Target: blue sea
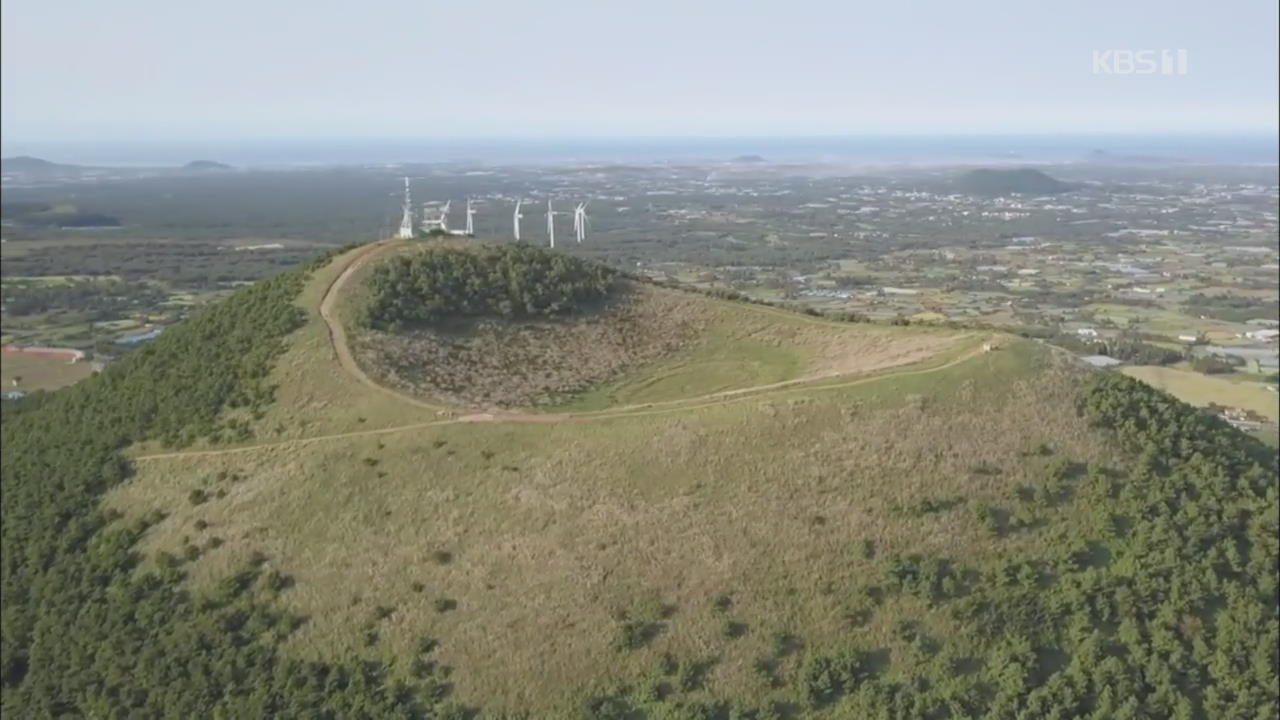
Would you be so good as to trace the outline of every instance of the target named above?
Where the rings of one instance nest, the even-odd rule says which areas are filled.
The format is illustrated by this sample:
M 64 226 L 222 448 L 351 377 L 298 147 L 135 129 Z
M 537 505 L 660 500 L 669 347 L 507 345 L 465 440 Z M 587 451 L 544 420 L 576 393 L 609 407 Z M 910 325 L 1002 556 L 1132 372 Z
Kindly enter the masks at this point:
M 534 164 L 584 162 L 644 163 L 670 161 L 716 161 L 751 155 L 773 162 L 826 162 L 932 164 L 992 162 L 1049 163 L 1076 162 L 1106 158 L 1121 162 L 1277 165 L 1278 146 L 1275 134 L 1211 135 L 1145 135 L 1081 134 L 1077 135 L 1022 135 L 652 138 L 529 139 L 373 139 L 363 138 L 303 139 L 259 139 L 176 142 L 4 142 L 0 147 L 3 156 L 29 155 L 57 162 L 96 166 L 143 167 L 178 166 L 202 158 L 246 168 L 275 168 L 441 162 L 492 164 Z

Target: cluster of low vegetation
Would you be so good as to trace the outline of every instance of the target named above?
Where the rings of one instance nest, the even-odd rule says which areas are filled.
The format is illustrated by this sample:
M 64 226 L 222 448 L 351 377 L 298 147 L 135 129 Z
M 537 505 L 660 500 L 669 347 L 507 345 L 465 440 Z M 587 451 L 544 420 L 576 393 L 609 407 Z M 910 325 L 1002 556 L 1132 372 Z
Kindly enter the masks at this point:
M 468 248 L 436 247 L 418 253 L 397 256 L 375 268 L 368 279 L 369 298 L 364 320 L 373 328 L 388 330 L 434 325 L 446 321 L 488 316 L 516 319 L 561 315 L 605 298 L 614 286 L 614 272 L 604 266 L 523 243 Z

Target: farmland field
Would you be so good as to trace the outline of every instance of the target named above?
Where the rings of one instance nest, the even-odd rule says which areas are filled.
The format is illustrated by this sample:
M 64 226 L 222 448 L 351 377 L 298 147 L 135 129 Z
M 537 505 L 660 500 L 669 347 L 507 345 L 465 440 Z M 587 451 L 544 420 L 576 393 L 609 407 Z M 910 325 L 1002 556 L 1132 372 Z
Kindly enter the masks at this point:
M 93 370 L 91 364 L 87 362 L 70 363 L 66 358 L 56 357 L 45 357 L 23 353 L 5 352 L 0 357 L 0 381 L 5 389 L 19 388 L 25 390 L 52 390 L 72 384 L 92 374 Z M 13 382 L 15 378 L 20 380 L 17 384 Z
M 1125 374 L 1143 381 L 1169 393 L 1190 404 L 1203 407 L 1213 403 L 1219 405 L 1249 410 L 1274 422 L 1280 421 L 1280 398 L 1276 393 L 1269 391 L 1263 383 L 1223 376 L 1206 375 L 1198 372 L 1158 366 L 1135 366 L 1121 369 Z

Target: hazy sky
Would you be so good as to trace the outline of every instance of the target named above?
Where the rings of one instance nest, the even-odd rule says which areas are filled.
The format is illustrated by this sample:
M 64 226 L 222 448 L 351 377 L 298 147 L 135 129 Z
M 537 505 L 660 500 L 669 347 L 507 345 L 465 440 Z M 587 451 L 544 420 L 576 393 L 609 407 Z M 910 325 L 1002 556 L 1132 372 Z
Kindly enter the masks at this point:
M 1277 125 L 1277 3 L 1273 0 L 954 1 L 746 0 L 541 0 L 360 0 L 218 0 L 214 3 L 156 0 L 3 0 L 1 117 L 6 141 L 230 139 L 240 137 L 364 137 L 881 134 L 924 133 L 1268 131 Z M 1093 50 L 1188 50 L 1187 75 L 1100 75 L 1093 73 Z

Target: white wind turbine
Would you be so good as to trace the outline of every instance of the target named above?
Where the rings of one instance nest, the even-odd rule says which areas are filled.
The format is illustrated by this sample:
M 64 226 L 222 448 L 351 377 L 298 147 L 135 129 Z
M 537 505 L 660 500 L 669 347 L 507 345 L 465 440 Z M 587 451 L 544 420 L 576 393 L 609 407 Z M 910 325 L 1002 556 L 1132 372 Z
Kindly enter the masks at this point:
M 474 224 L 473 220 L 476 212 L 473 206 L 471 198 L 468 198 L 466 206 L 466 223 L 465 236 L 474 236 Z
M 523 216 L 520 211 L 523 200 L 518 198 L 513 215 L 513 223 L 514 239 L 518 242 L 520 239 L 520 221 Z
M 447 222 L 451 204 L 451 200 L 447 200 L 440 210 L 440 213 L 436 225 L 443 232 L 448 232 Z
M 580 203 L 574 209 L 574 231 L 577 242 L 580 243 L 585 239 L 588 220 L 585 209 L 589 201 Z

